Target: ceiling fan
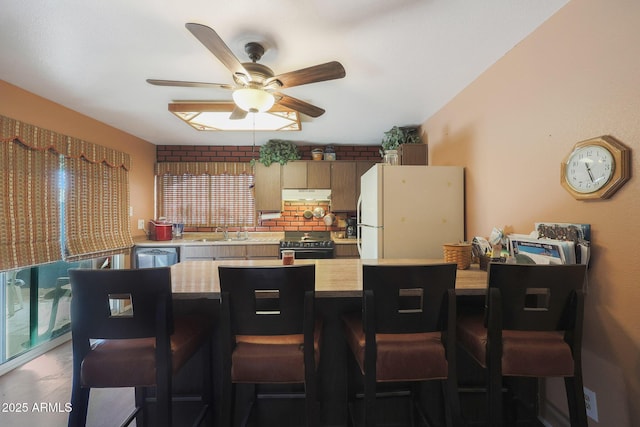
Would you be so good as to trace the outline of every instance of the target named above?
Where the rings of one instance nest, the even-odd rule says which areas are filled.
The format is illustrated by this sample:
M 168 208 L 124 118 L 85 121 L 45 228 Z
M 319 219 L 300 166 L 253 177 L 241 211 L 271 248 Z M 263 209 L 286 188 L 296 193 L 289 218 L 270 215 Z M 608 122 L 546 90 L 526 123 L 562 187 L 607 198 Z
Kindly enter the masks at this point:
M 262 112 L 267 111 L 276 103 L 312 117 L 320 117 L 326 110 L 306 102 L 279 92 L 280 89 L 329 80 L 343 78 L 346 74 L 343 66 L 337 60 L 277 75 L 268 67 L 258 62 L 266 50 L 260 43 L 250 42 L 245 45 L 245 50 L 252 62 L 241 63 L 217 33 L 211 28 L 205 25 L 194 23 L 187 23 L 185 27 L 231 71 L 235 85 L 200 82 L 148 79 L 147 82 L 153 85 L 166 86 L 217 88 L 233 90 L 233 98 L 236 106 L 231 114 L 231 119 L 242 119 L 250 112 Z

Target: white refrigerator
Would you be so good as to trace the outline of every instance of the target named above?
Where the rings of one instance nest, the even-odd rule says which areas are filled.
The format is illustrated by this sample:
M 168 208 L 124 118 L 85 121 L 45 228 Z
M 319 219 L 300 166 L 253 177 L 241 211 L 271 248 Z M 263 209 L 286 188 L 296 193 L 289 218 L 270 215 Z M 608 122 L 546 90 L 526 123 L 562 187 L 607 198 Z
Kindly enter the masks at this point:
M 443 243 L 456 243 L 464 240 L 464 168 L 455 166 L 403 166 L 376 164 L 361 177 L 361 192 L 358 200 L 357 223 L 358 251 L 362 259 L 396 258 L 418 258 L 439 259 L 443 258 Z

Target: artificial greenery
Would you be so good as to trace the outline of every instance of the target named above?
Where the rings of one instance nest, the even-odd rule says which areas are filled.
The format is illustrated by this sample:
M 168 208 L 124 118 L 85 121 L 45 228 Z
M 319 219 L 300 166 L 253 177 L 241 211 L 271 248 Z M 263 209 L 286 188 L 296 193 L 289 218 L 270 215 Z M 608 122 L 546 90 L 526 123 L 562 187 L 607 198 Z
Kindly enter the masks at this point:
M 385 132 L 382 141 L 382 148 L 384 151 L 391 150 L 395 150 L 402 144 L 416 144 L 421 143 L 421 138 L 416 127 L 403 127 L 393 126 L 389 131 Z
M 291 160 L 299 160 L 301 157 L 298 152 L 297 147 L 292 141 L 277 139 L 270 139 L 265 144 L 260 147 L 260 155 L 258 161 L 262 163 L 266 166 L 268 166 L 272 163 L 280 163 L 282 166 Z

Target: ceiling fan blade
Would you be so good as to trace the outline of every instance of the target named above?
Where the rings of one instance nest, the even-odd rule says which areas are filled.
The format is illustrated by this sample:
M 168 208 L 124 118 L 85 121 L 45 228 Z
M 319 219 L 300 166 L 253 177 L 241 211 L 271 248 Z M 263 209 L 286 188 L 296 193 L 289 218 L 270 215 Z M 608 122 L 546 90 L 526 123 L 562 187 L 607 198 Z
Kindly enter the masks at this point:
M 193 23 L 186 23 L 186 28 L 209 50 L 235 75 L 243 75 L 247 77 L 250 82 L 251 76 L 226 44 L 212 28 L 201 24 Z
M 150 79 L 145 80 L 150 84 L 160 86 L 167 86 L 186 87 L 209 88 L 219 88 L 232 90 L 236 88 L 231 85 L 223 84 L 200 82 L 180 81 L 168 80 Z
M 229 118 L 231 120 L 240 120 L 244 119 L 247 115 L 247 111 L 243 110 L 239 107 L 235 106 Z
M 279 93 L 272 93 L 277 99 L 276 103 L 286 107 L 297 111 L 311 117 L 318 117 L 325 113 L 325 110 L 313 105 L 299 99 L 295 98 Z
M 344 67 L 338 61 L 333 61 L 327 63 L 314 66 L 278 75 L 271 78 L 265 82 L 265 86 L 268 86 L 270 82 L 279 81 L 284 88 L 329 80 L 344 78 L 346 74 Z

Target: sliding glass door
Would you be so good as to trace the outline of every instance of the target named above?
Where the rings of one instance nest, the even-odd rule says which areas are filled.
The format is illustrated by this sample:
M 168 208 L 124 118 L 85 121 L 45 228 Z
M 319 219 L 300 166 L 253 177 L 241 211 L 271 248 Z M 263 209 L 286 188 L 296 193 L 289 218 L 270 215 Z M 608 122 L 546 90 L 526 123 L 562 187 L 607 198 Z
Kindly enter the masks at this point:
M 118 264 L 119 256 L 74 262 L 61 261 L 43 265 L 0 273 L 0 331 L 0 364 L 19 356 L 38 346 L 70 331 L 70 309 L 71 291 L 68 275 L 69 268 L 90 268 L 119 267 L 113 264 L 115 259 Z

